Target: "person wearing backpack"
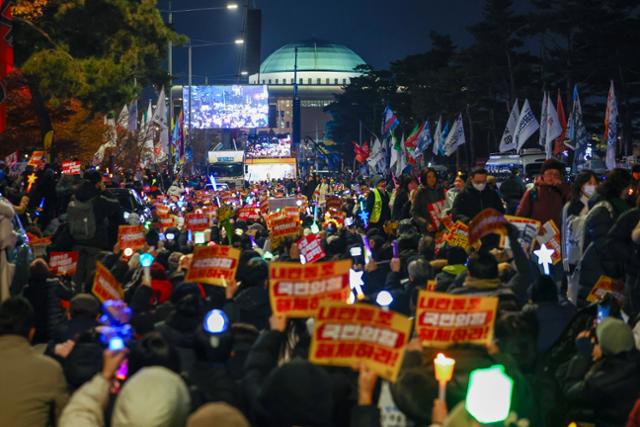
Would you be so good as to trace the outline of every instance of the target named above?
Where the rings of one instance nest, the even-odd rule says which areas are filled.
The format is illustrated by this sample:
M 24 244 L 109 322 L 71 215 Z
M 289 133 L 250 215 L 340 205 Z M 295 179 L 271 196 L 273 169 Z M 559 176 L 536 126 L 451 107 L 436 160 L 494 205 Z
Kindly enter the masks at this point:
M 117 228 L 120 224 L 124 224 L 122 209 L 117 200 L 101 195 L 98 187 L 99 183 L 95 185 L 88 180 L 83 179 L 75 191 L 71 201 L 67 207 L 67 222 L 70 236 L 73 240 L 73 250 L 79 252 L 78 264 L 75 279 L 75 284 L 82 285 L 91 277 L 95 268 L 95 262 L 100 252 L 104 250 L 112 251 L 115 241 L 111 236 L 117 236 Z
M 584 254 L 579 265 L 579 279 L 577 301 L 579 306 L 586 304 L 586 298 L 601 275 L 605 275 L 614 278 L 622 278 L 622 269 L 623 261 L 615 258 L 610 249 L 611 241 L 608 234 L 621 214 L 627 211 L 629 207 L 625 199 L 631 180 L 631 175 L 626 169 L 616 168 L 607 173 L 605 181 L 600 184 L 589 203 L 590 210 L 585 219 L 584 232 Z
M 588 202 L 595 192 L 597 181 L 594 173 L 589 170 L 584 170 L 577 175 L 571 189 L 571 200 L 565 204 L 562 213 L 562 254 L 564 270 L 568 280 L 568 294 L 569 300 L 575 303 L 576 299 L 577 285 L 577 277 L 573 273 L 583 254 L 584 232 L 584 224 L 589 208 Z

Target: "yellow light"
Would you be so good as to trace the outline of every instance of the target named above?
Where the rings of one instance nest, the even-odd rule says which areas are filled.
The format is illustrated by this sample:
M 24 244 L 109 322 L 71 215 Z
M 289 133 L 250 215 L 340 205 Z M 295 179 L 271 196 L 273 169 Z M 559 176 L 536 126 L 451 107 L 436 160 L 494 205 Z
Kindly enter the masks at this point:
M 238 8 L 238 4 L 234 3 L 230 3 L 226 5 L 226 8 L 229 10 L 237 10 Z
M 238 45 L 244 44 L 244 39 L 240 38 L 234 40 L 234 43 Z
M 447 357 L 442 353 L 438 353 L 436 358 L 434 360 L 435 372 L 436 380 L 439 382 L 443 382 L 445 383 L 451 380 L 455 363 L 455 360 Z

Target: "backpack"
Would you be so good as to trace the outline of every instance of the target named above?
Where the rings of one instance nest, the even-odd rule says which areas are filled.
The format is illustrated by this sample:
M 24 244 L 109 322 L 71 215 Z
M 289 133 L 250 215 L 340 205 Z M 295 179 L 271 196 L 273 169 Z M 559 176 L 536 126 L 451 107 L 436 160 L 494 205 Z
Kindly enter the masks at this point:
M 67 207 L 67 222 L 69 225 L 69 231 L 74 240 L 81 241 L 89 240 L 95 237 L 96 231 L 96 222 L 93 207 L 93 198 L 83 202 L 79 201 L 74 197 Z
M 565 260 L 568 264 L 573 266 L 577 265 L 582 257 L 584 247 L 585 233 L 585 226 L 588 213 L 581 215 L 574 215 L 566 216 L 566 205 L 563 214 L 565 216 L 564 223 L 566 228 L 563 232 L 564 245 L 563 252 L 565 255 Z

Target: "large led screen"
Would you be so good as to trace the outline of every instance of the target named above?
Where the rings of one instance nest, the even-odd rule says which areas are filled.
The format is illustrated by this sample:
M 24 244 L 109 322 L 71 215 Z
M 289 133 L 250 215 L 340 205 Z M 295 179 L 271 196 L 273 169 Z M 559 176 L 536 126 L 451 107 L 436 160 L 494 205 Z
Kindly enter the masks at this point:
M 212 129 L 259 128 L 268 126 L 268 93 L 267 86 L 233 85 L 231 86 L 192 86 L 191 105 L 192 118 L 191 125 L 192 129 Z M 183 106 L 186 113 L 184 118 L 186 127 L 189 119 L 189 86 L 183 86 Z
M 280 138 L 267 135 L 261 135 L 254 137 L 249 137 L 246 144 L 246 157 L 255 159 L 266 158 L 286 158 L 291 157 L 291 141 L 289 137 L 282 137 Z

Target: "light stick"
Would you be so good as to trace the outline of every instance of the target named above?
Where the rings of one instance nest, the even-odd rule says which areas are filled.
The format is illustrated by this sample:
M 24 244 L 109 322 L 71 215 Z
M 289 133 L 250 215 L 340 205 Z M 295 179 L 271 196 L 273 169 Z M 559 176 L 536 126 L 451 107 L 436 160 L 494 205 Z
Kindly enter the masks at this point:
M 455 360 L 447 357 L 443 353 L 438 353 L 436 358 L 434 360 L 435 373 L 436 379 L 439 384 L 439 400 L 445 400 L 446 396 L 446 387 L 447 383 L 452 379 Z

